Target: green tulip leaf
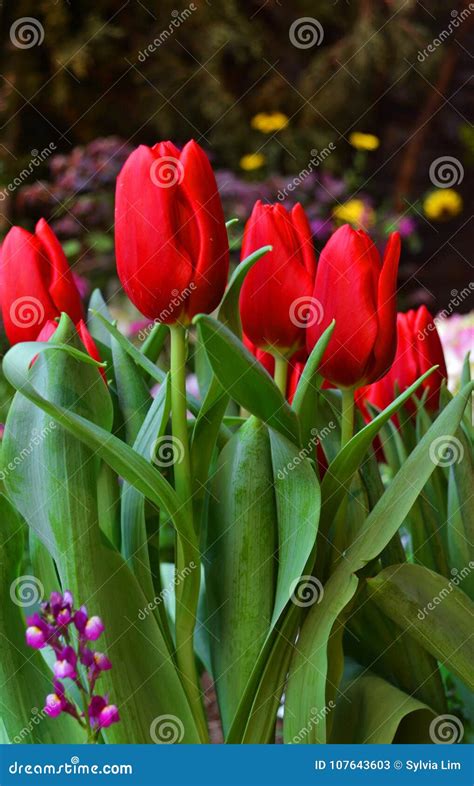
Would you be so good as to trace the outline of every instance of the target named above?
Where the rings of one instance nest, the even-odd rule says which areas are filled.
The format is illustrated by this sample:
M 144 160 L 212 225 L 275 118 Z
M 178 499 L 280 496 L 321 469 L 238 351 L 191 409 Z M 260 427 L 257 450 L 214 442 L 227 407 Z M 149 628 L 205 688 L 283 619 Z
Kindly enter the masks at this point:
M 268 245 L 257 250 L 244 259 L 235 269 L 231 276 L 225 293 L 218 310 L 218 317 L 219 321 L 231 329 L 234 334 L 241 338 L 242 332 L 239 309 L 239 299 L 240 293 L 245 277 L 254 264 L 267 253 L 272 250 L 272 246 Z
M 352 664 L 341 687 L 342 695 L 336 705 L 334 712 L 333 732 L 330 740 L 331 744 L 351 744 L 355 745 L 403 743 L 433 743 L 428 730 L 436 714 L 427 705 L 414 698 L 372 672 Z
M 326 703 L 326 678 L 328 671 L 328 649 L 330 637 L 338 634 L 340 626 L 344 624 L 342 614 L 354 596 L 358 586 L 358 579 L 355 574 L 382 552 L 405 519 L 435 467 L 431 457 L 434 441 L 448 437 L 456 432 L 473 389 L 474 385 L 470 384 L 464 388 L 442 412 L 416 447 L 368 516 L 360 533 L 344 552 L 333 573 L 324 586 L 324 592 L 317 595 L 317 601 L 311 607 L 301 630 L 297 649 L 291 665 L 287 694 L 284 732 L 286 740 L 292 739 L 309 723 L 312 707 L 324 707 Z M 305 742 L 310 743 L 323 743 L 327 741 L 325 718 L 321 718 L 319 723 L 312 727 Z
M 474 604 L 462 590 L 462 580 L 474 570 L 474 562 L 470 562 L 464 569 L 449 580 L 422 566 L 409 564 L 390 566 L 367 582 L 374 602 L 404 630 L 408 631 L 421 645 L 470 687 L 474 690 L 474 676 L 472 666 L 474 658 L 474 643 L 472 633 L 472 621 L 474 617 Z
M 226 327 L 207 315 L 199 315 L 195 320 L 210 363 L 219 382 L 226 393 L 243 407 L 294 443 L 299 444 L 298 424 L 296 416 L 265 369 L 248 351 L 234 334 Z

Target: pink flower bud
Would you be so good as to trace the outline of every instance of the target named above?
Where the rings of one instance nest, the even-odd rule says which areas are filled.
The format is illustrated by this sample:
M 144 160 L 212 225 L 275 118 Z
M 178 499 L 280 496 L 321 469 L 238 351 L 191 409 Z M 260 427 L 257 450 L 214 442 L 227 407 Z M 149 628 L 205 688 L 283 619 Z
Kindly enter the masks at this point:
M 46 642 L 45 637 L 43 631 L 39 627 L 35 626 L 29 626 L 26 631 L 26 641 L 27 645 L 33 648 L 37 649 L 41 649 L 45 646 Z
M 97 616 L 92 616 L 87 622 L 84 629 L 84 635 L 86 639 L 93 641 L 98 639 L 101 635 L 104 630 L 104 626 L 102 620 Z

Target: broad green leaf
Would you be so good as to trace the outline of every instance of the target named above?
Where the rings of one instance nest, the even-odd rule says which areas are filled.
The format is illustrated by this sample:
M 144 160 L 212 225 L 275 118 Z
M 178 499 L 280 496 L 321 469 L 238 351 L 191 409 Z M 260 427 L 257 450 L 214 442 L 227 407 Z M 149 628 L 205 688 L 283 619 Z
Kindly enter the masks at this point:
M 470 563 L 474 564 L 474 526 L 472 521 L 473 513 L 473 506 L 470 501 L 470 494 L 463 497 L 462 503 L 456 480 L 455 466 L 450 466 L 448 490 L 448 517 L 446 526 L 448 546 L 448 558 L 452 577 Z M 474 570 L 463 582 L 462 588 L 470 598 L 474 601 Z M 469 457 L 466 461 L 469 465 Z
M 270 376 L 263 367 L 251 354 L 228 328 L 206 315 L 199 315 L 195 320 L 213 370 L 224 391 L 244 408 L 295 443 L 299 445 L 298 425 L 296 415 L 285 400 Z
M 360 534 L 348 548 L 324 587 L 324 593 L 310 609 L 301 631 L 297 651 L 292 662 L 287 692 L 286 705 L 289 710 L 285 715 L 285 739 L 293 738 L 308 722 L 312 707 L 324 707 L 326 703 L 327 647 L 333 626 L 343 610 L 354 596 L 358 585 L 358 579 L 355 574 L 381 553 L 404 520 L 435 466 L 430 458 L 433 441 L 455 433 L 473 389 L 473 384 L 465 387 L 442 412 L 409 457 L 388 488 L 370 513 Z M 310 732 L 306 743 L 326 743 L 326 719 L 322 719 Z
M 275 598 L 277 533 L 270 446 L 268 432 L 263 424 L 252 417 L 232 438 L 222 450 L 212 482 L 209 509 L 206 553 L 203 562 L 205 569 L 212 663 L 221 716 L 225 734 L 230 726 L 262 645 L 269 631 Z
M 226 291 L 220 305 L 218 312 L 218 317 L 219 321 L 227 326 L 237 336 L 241 338 L 242 332 L 239 309 L 239 298 L 241 289 L 246 275 L 253 265 L 267 253 L 272 250 L 272 246 L 267 245 L 261 248 L 252 253 L 237 266 L 230 277 Z
M 94 289 L 89 300 L 87 320 L 87 326 L 90 333 L 96 343 L 101 346 L 103 352 L 105 347 L 109 352 L 108 361 L 110 358 L 111 343 L 109 334 L 105 329 L 97 316 L 99 314 L 106 320 L 111 321 L 112 319 L 107 305 L 99 289 Z
M 336 703 L 331 743 L 360 745 L 369 744 L 414 743 L 431 743 L 429 728 L 435 713 L 422 702 L 403 692 L 393 685 L 370 671 L 362 669 L 353 664 L 348 673 L 345 681 L 342 685 L 343 694 Z
M 193 470 L 193 481 L 195 496 L 195 500 L 203 497 L 208 476 L 209 468 L 224 414 L 227 408 L 229 397 L 223 390 L 217 379 L 214 375 L 194 425 L 191 447 L 191 454 Z M 230 438 L 232 432 L 228 432 Z
M 104 458 L 117 473 L 135 485 L 158 506 L 164 505 L 174 520 L 186 558 L 200 562 L 195 537 L 181 513 L 178 499 L 166 480 L 140 456 L 103 428 L 75 412 L 76 408 L 86 414 L 87 395 L 82 392 L 92 385 L 85 375 L 85 365 L 77 363 L 70 346 L 32 345 L 18 344 L 4 358 L 4 370 L 14 386 L 21 389 L 15 400 L 5 434 L 11 451 L 16 454 L 36 424 L 41 424 L 45 412 L 80 440 L 73 439 L 60 427 L 47 435 L 41 444 L 42 460 L 38 461 L 36 455 L 22 462 L 9 488 L 29 523 L 39 534 L 55 557 L 63 579 L 63 585 L 71 588 L 80 602 L 86 602 L 103 617 L 106 627 L 104 644 L 114 665 L 103 683 L 121 709 L 123 721 L 107 730 L 107 740 L 114 742 L 150 742 L 150 725 L 158 714 L 174 712 L 185 726 L 184 741 L 198 741 L 198 735 L 184 692 L 166 643 L 154 617 L 150 615 L 140 622 L 137 614 L 150 603 L 119 554 L 103 546 L 97 521 L 96 499 L 92 491 L 96 476 L 98 458 Z M 199 580 L 198 571 L 192 571 L 189 579 L 181 583 L 178 613 L 190 628 L 189 645 L 192 651 L 193 603 L 197 603 Z M 98 389 L 103 397 L 107 392 L 100 376 L 95 372 L 98 378 Z M 45 355 L 38 358 L 30 372 L 30 361 L 37 354 Z M 105 408 L 95 405 L 93 416 Z M 61 383 L 68 378 L 68 387 Z
M 474 604 L 462 590 L 463 572 L 449 580 L 421 566 L 406 564 L 386 568 L 374 578 L 367 580 L 374 602 L 404 630 L 408 630 L 415 639 L 472 689 L 474 688 L 474 676 L 472 667 L 474 656 L 474 636 L 472 632 L 472 624 L 474 617 Z M 474 568 L 474 562 L 464 567 L 464 572 L 467 576 Z
M 410 630 L 403 630 L 379 608 L 369 596 L 365 582 L 359 589 L 347 623 L 349 634 L 346 638 L 345 652 L 361 664 L 406 693 L 424 703 L 440 714 L 447 712 L 446 699 L 441 675 L 435 658 L 411 635 Z
M 112 358 L 117 395 L 127 443 L 133 445 L 144 420 L 151 403 L 151 395 L 137 366 L 114 337 L 111 337 Z
M 296 447 L 278 433 L 270 430 L 270 438 L 278 527 L 278 576 L 276 594 L 271 625 L 275 624 L 296 589 L 316 541 L 319 518 L 320 502 L 320 490 L 318 481 L 309 461 L 302 450 L 298 452 Z
M 312 430 L 315 425 L 315 415 L 317 407 L 319 390 L 321 386 L 323 379 L 318 373 L 318 369 L 329 342 L 335 326 L 335 321 L 333 320 L 315 345 L 307 361 L 306 362 L 293 399 L 292 406 L 299 418 L 303 445 L 309 443 L 312 435 Z
M 17 744 L 56 744 L 64 742 L 77 743 L 85 742 L 84 733 L 73 719 L 65 714 L 55 719 L 50 719 L 42 712 L 47 694 L 52 692 L 52 674 L 40 654 L 30 649 L 25 642 L 26 625 L 21 609 L 28 615 L 33 613 L 42 599 L 44 589 L 39 576 L 23 574 L 22 565 L 26 527 L 15 509 L 4 495 L 0 495 L 0 593 L 2 600 L 0 604 L 0 714 L 10 741 Z

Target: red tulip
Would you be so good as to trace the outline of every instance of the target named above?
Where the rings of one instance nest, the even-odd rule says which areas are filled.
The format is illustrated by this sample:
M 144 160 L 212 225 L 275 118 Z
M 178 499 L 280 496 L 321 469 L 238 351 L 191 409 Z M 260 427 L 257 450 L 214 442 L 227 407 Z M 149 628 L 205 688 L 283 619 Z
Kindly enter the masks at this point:
M 309 326 L 307 332 L 307 344 L 309 352 L 332 320 L 336 320 L 335 328 L 320 368 L 321 373 L 336 386 L 351 388 L 375 381 L 386 373 L 393 360 L 396 348 L 396 282 L 400 248 L 400 238 L 398 233 L 390 234 L 382 263 L 377 249 L 367 234 L 345 225 L 337 230 L 329 240 L 320 255 L 313 296 L 320 301 L 322 316 L 320 321 Z
M 282 205 L 265 205 L 257 201 L 245 228 L 242 250 L 243 258 L 265 245 L 270 244 L 274 249 L 264 255 L 250 270 L 245 278 L 240 297 L 240 313 L 244 332 L 258 348 L 290 356 L 305 346 L 305 327 L 320 316 L 316 308 L 318 304 L 312 297 L 316 272 L 316 259 L 309 226 L 305 213 L 300 204 L 296 204 L 289 213 Z
M 85 322 L 81 319 L 76 326 L 76 329 L 87 353 L 96 361 L 101 362 L 101 358 L 97 347 L 93 339 L 86 326 Z M 36 339 L 38 341 L 47 342 L 55 332 L 58 326 L 57 322 L 53 320 L 48 320 L 43 327 Z M 107 381 L 104 369 L 105 368 L 99 367 L 99 371 L 107 385 Z
M 170 142 L 162 142 L 151 148 L 141 145 L 128 158 L 117 179 L 115 219 L 115 233 L 118 275 L 129 298 L 145 317 L 166 323 L 186 322 L 199 312 L 209 313 L 215 309 L 222 298 L 228 277 L 229 255 L 227 235 L 222 207 L 214 175 L 208 159 L 199 145 L 193 139 L 180 151 Z
M 34 340 L 46 322 L 60 316 L 61 312 L 66 312 L 75 323 L 83 317 L 81 300 L 65 255 L 57 238 L 44 219 L 40 219 L 33 234 L 15 225 L 8 233 L 0 251 L 0 299 L 2 315 L 6 333 L 11 344 Z
M 435 412 L 439 406 L 439 393 L 443 380 L 447 378 L 447 371 L 442 347 L 433 317 L 424 305 L 417 310 L 411 310 L 406 313 L 397 313 L 397 331 L 398 341 L 395 359 L 388 373 L 378 381 L 358 392 L 358 398 L 368 401 L 380 409 L 385 409 L 395 398 L 398 394 L 402 393 L 416 381 L 419 377 L 433 366 L 438 364 L 439 368 L 432 372 L 418 387 L 415 395 L 419 398 L 427 391 L 426 408 Z M 410 400 L 406 405 L 410 412 L 415 413 L 415 404 Z

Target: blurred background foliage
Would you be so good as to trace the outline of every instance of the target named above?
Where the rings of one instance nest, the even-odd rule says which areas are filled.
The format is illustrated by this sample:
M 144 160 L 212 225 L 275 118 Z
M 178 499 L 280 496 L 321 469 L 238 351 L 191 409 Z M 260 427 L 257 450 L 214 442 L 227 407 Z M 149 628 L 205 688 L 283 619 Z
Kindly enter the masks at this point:
M 318 250 L 335 224 L 347 220 L 371 230 L 380 242 L 395 226 L 401 229 L 406 241 L 401 274 L 400 306 L 404 308 L 424 302 L 434 311 L 448 307 L 453 291 L 462 291 L 470 281 L 472 184 L 468 175 L 474 160 L 472 58 L 474 11 L 425 57 L 419 56 L 457 17 L 469 10 L 469 3 L 440 0 L 345 0 L 284 3 L 280 0 L 175 1 L 51 0 L 4 0 L 0 9 L 3 48 L 1 56 L 0 121 L 2 126 L 0 187 L 5 188 L 39 151 L 54 143 L 54 153 L 0 204 L 3 234 L 15 222 L 31 228 L 41 214 L 50 219 L 64 244 L 77 273 L 113 290 L 113 184 L 124 158 L 135 145 L 170 138 L 179 144 L 194 136 L 207 150 L 215 166 L 227 213 L 245 220 L 255 198 L 302 200 L 308 210 Z M 12 22 L 28 15 L 40 20 L 45 32 L 42 44 L 22 50 L 10 41 Z M 429 174 L 431 162 L 445 156 L 456 157 L 464 173 L 452 189 L 435 189 Z M 304 17 L 317 20 L 325 34 L 320 44 L 302 49 L 292 44 L 288 33 L 294 20 Z M 350 143 L 353 131 L 371 135 L 378 141 L 370 150 Z M 287 184 L 303 172 L 294 191 L 288 193 Z M 456 310 L 467 311 L 471 304 L 466 297 Z M 159 37 L 161 43 L 150 52 L 150 44 Z

